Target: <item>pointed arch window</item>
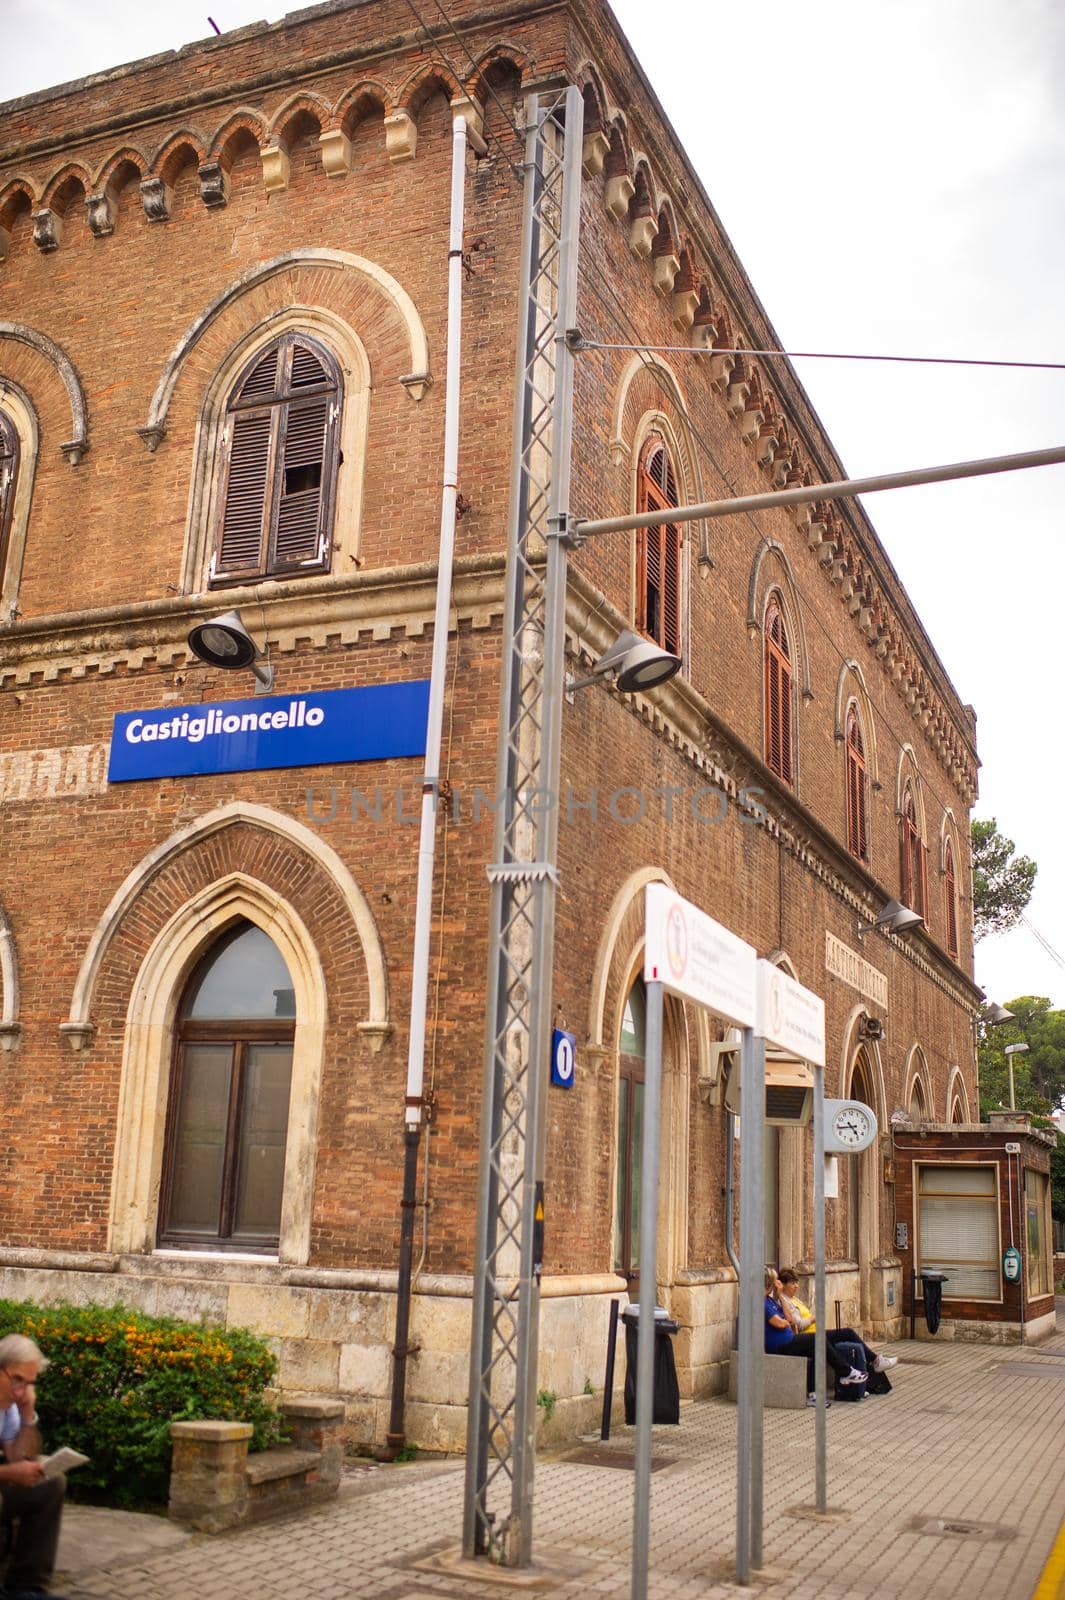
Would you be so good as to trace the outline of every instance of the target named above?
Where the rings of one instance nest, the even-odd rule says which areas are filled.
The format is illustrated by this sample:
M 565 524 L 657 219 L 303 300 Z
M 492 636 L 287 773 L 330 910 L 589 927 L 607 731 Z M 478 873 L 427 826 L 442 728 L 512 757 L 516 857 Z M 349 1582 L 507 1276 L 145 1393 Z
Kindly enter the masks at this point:
M 921 839 L 916 804 L 912 786 L 907 783 L 903 798 L 902 813 L 900 819 L 900 887 L 902 903 L 923 917 L 927 917 L 926 868 L 926 852 Z
M 180 1006 L 168 1111 L 158 1235 L 160 1245 L 274 1252 L 279 1244 L 295 1021 L 294 989 L 286 964 L 273 941 L 259 928 L 243 920 L 217 942 L 193 974 Z
M 638 629 L 672 654 L 681 655 L 681 530 L 677 523 L 638 530 L 636 555 L 637 575 L 636 623 Z M 678 505 L 676 477 L 667 447 L 659 437 L 653 435 L 642 449 L 637 478 L 637 509 L 638 513 L 664 510 Z
M 640 1234 L 640 1199 L 646 1029 L 646 991 L 642 978 L 637 978 L 626 999 L 619 1043 L 619 1064 L 613 1269 L 634 1284 L 638 1274 Z
M 952 840 L 948 837 L 945 844 L 944 883 L 947 944 L 948 955 L 956 961 L 959 955 L 958 936 L 956 880 Z
M 323 344 L 301 333 L 287 333 L 253 357 L 240 375 L 227 403 L 224 432 L 222 493 L 209 579 L 213 587 L 271 577 L 328 571 L 330 565 L 343 388 L 339 365 Z
M 847 840 L 849 852 L 862 861 L 868 860 L 868 842 L 866 796 L 866 770 L 863 735 L 857 709 L 853 704 L 848 710 L 845 735 L 847 801 Z
M 0 578 L 5 566 L 19 470 L 19 438 L 13 422 L 4 412 L 0 410 Z
M 772 598 L 767 607 L 764 626 L 764 697 L 765 759 L 772 771 L 787 784 L 794 782 L 793 752 L 793 686 L 791 652 L 785 619 L 778 599 Z

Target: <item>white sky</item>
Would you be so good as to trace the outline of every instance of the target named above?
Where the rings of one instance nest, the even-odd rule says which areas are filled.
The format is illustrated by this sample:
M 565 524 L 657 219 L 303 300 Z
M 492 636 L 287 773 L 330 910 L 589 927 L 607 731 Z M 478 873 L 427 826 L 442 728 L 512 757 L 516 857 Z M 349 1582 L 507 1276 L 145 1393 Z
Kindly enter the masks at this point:
M 815 0 L 737 5 L 705 0 L 614 0 L 615 10 L 729 233 L 785 348 L 1065 361 L 1065 7 L 1057 0 Z M 982 768 L 978 815 L 991 816 L 1041 868 L 1028 916 L 1063 959 L 1060 714 L 1065 466 L 871 497 L 865 504 L 962 698 L 977 707 Z M 1065 443 L 1065 374 L 801 361 L 795 365 L 849 473 L 857 476 Z M 0 0 L 0 100 L 210 35 L 207 11 L 163 0 Z M 980 943 L 976 977 L 997 1001 L 1036 992 L 1065 1007 L 1065 972 L 1024 928 Z M 284 13 L 264 0 L 206 0 L 223 30 Z

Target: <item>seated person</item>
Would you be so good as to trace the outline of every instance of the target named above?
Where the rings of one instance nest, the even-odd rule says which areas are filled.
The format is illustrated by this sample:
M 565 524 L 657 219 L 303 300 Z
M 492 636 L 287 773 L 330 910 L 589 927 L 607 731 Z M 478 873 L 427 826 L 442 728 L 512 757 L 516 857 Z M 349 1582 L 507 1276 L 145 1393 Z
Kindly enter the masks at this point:
M 817 1327 L 811 1309 L 798 1298 L 798 1277 L 792 1269 L 781 1268 L 778 1276 L 783 1292 L 782 1303 L 784 1311 L 796 1333 L 815 1332 Z M 878 1354 L 851 1328 L 826 1331 L 826 1344 L 851 1342 L 862 1347 L 870 1372 L 885 1372 L 896 1365 L 898 1358 Z
M 55 1563 L 65 1488 L 64 1477 L 45 1478 L 39 1456 L 40 1439 L 37 1427 L 35 1381 L 49 1363 L 33 1340 L 11 1333 L 0 1339 L 0 1448 L 4 1454 L 0 1467 L 0 1519 L 8 1533 L 8 1564 L 4 1594 L 7 1600 L 37 1600 L 46 1594 Z
M 816 1403 L 814 1371 L 814 1335 L 808 1332 L 797 1333 L 783 1306 L 783 1289 L 774 1267 L 767 1267 L 765 1274 L 765 1349 L 767 1353 L 803 1356 L 807 1361 L 807 1374 L 808 1406 Z M 868 1375 L 852 1367 L 845 1357 L 833 1344 L 826 1341 L 826 1360 L 840 1385 L 864 1383 Z

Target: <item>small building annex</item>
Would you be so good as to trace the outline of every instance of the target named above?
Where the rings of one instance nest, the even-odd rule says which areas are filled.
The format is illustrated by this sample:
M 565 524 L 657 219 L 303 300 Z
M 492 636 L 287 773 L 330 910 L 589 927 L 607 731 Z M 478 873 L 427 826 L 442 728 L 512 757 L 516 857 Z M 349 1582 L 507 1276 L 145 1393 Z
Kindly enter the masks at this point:
M 0 1245 L 0 1295 L 111 1300 L 250 1326 L 276 1340 L 284 1388 L 343 1395 L 357 1440 L 384 1437 L 391 1380 L 421 762 L 383 711 L 383 743 L 362 742 L 360 693 L 417 687 L 429 677 L 442 467 L 452 117 L 462 114 L 477 134 L 467 165 L 460 490 L 430 964 L 426 1097 L 431 1113 L 419 1174 L 408 1431 L 418 1445 L 461 1446 L 465 1423 L 483 1040 L 520 238 L 522 96 L 544 85 L 579 84 L 585 108 L 577 322 L 588 343 L 664 349 L 584 349 L 576 364 L 573 509 L 601 516 L 846 476 L 790 365 L 741 353 L 780 345 L 707 196 L 607 6 L 447 2 L 447 20 L 422 31 L 399 0 L 336 1 L 0 106 Z M 584 1426 L 602 1387 L 608 1301 L 633 1285 L 639 1229 L 643 893 L 666 881 L 825 998 L 830 1092 L 872 1105 L 883 1137 L 849 1166 L 829 1210 L 830 1296 L 877 1334 L 902 1329 L 903 1288 L 890 1143 L 891 1114 L 961 1126 L 977 1119 L 968 819 L 977 781 L 974 711 L 962 703 L 861 507 L 842 501 L 591 541 L 572 558 L 566 617 L 570 669 L 582 673 L 627 626 L 682 657 L 680 674 L 647 693 L 583 692 L 563 712 L 555 985 L 559 1021 L 577 1037 L 573 1087 L 549 1095 L 541 1367 L 562 1427 Z M 679 1002 L 667 1005 L 659 1295 L 681 1327 L 677 1358 L 685 1394 L 724 1388 L 737 1295 L 725 1226 L 727 1041 Z M 272 763 L 243 743 L 252 687 L 192 657 L 189 628 L 233 608 L 270 654 Z M 812 1251 L 809 1133 L 769 1128 L 766 1258 L 802 1264 Z M 916 933 L 857 932 L 893 898 L 924 916 Z M 301 757 L 314 714 L 345 722 L 340 743 Z M 109 782 L 116 725 L 143 765 Z

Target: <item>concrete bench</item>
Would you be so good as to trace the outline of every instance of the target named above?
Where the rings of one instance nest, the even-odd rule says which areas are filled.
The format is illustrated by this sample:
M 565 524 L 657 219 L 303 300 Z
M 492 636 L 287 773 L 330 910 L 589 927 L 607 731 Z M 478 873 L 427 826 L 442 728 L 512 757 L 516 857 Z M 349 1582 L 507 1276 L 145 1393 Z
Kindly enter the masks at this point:
M 784 1409 L 800 1409 L 805 1407 L 807 1396 L 807 1374 L 806 1359 L 794 1356 L 765 1354 L 763 1358 L 764 1384 L 764 1404 L 767 1408 Z M 738 1352 L 734 1349 L 730 1353 L 728 1398 L 735 1403 L 737 1392 L 739 1363 Z

